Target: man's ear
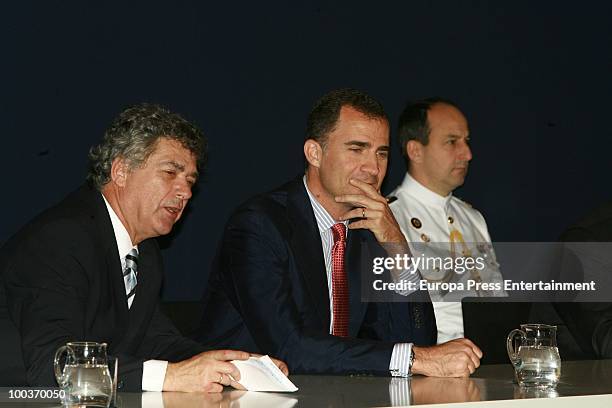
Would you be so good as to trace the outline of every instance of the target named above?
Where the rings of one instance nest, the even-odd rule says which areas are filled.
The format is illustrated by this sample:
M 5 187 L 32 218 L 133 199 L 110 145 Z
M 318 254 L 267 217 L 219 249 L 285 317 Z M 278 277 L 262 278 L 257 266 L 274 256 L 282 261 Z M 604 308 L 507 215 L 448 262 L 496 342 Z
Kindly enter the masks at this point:
M 409 140 L 406 145 L 406 152 L 410 161 L 410 162 L 419 163 L 423 160 L 423 145 L 419 142 L 415 140 Z
M 111 173 L 110 171 L 111 181 L 119 187 L 125 187 L 127 179 L 129 172 L 129 166 L 123 158 L 118 157 L 113 160 L 111 167 Z
M 312 139 L 307 139 L 304 145 L 304 154 L 307 161 L 310 165 L 317 168 L 320 167 L 323 151 L 322 153 L 322 148 L 320 144 L 316 141 Z

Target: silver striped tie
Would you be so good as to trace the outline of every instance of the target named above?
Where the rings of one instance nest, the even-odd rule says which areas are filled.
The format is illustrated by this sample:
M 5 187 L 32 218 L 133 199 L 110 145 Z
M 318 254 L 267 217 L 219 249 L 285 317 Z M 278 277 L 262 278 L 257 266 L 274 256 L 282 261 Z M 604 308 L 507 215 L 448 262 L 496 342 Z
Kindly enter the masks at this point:
M 123 272 L 123 275 L 127 298 L 128 300 L 128 308 L 131 304 L 130 300 L 134 295 L 137 283 L 138 261 L 138 250 L 134 248 L 125 256 L 125 268 Z

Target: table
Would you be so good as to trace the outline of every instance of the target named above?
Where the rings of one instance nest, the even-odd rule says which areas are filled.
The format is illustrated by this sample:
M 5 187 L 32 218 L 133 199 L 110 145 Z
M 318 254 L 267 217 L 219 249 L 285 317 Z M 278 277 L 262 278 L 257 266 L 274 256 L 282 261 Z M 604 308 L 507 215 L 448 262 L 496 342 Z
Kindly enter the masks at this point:
M 185 407 L 279 407 L 283 408 L 298 407 L 359 407 L 462 403 L 458 405 L 453 404 L 446 406 L 489 406 L 493 400 L 496 407 L 549 406 L 553 403 L 555 407 L 574 406 L 585 408 L 595 406 L 612 407 L 612 359 L 591 361 L 563 361 L 560 383 L 555 390 L 524 389 L 514 383 L 514 372 L 511 364 L 481 366 L 471 378 L 439 378 L 416 376 L 410 379 L 394 379 L 387 377 L 359 376 L 324 376 L 296 375 L 289 377 L 300 390 L 294 393 L 262 393 L 244 392 L 228 389 L 217 395 L 172 393 L 163 393 L 164 408 Z M 124 407 L 141 406 L 135 399 L 131 405 L 129 396 L 121 392 L 119 396 Z M 597 395 L 589 398 L 575 396 Z M 477 401 L 490 401 L 487 403 L 477 403 Z M 131 397 L 141 397 L 139 393 Z
M 510 364 L 481 366 L 471 378 L 440 378 L 417 376 L 407 379 L 366 376 L 326 376 L 296 375 L 289 377 L 300 390 L 294 393 L 260 393 L 239 391 L 228 388 L 221 394 L 185 393 L 119 393 L 117 404 L 120 408 L 162 407 L 166 408 L 271 407 L 287 408 L 298 407 L 356 407 L 416 405 L 445 404 L 443 408 L 466 407 L 545 407 L 552 406 L 556 408 L 571 407 L 587 408 L 596 407 L 612 407 L 612 360 L 592 361 L 563 361 L 560 383 L 556 389 L 550 390 L 521 388 L 514 383 L 514 372 Z M 48 402 L 36 406 L 48 406 L 53 405 Z M 25 406 L 16 402 L 10 406 Z

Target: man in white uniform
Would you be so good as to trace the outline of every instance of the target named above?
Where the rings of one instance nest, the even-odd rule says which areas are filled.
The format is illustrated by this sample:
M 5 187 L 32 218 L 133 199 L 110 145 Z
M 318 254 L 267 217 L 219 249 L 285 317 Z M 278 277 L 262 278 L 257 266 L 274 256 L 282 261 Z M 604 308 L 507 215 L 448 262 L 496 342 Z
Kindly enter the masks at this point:
M 399 142 L 408 163 L 408 171 L 403 181 L 389 196 L 390 207 L 409 243 L 414 257 L 423 256 L 432 258 L 451 259 L 465 258 L 480 259 L 480 263 L 474 263 L 471 268 L 449 267 L 437 264 L 419 268 L 422 276 L 430 282 L 462 283 L 467 287 L 468 281 L 483 283 L 501 283 L 502 279 L 492 246 L 486 223 L 482 215 L 468 204 L 452 195 L 452 191 L 463 184 L 472 155 L 469 145 L 469 130 L 466 118 L 453 103 L 439 98 L 429 98 L 408 105 L 401 114 L 399 122 Z M 462 296 L 504 296 L 504 291 L 486 290 L 479 290 L 456 292 L 445 290 L 430 290 L 438 331 L 437 342 L 441 343 L 464 336 L 462 309 L 460 301 Z

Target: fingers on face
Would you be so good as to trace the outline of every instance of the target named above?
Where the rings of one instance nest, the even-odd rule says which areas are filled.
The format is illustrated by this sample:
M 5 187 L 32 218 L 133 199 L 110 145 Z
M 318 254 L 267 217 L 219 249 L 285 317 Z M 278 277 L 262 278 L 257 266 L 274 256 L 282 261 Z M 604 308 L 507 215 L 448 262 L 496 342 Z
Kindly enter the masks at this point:
M 348 203 L 354 206 L 359 207 L 364 207 L 370 209 L 374 209 L 381 210 L 386 204 L 386 200 L 381 197 L 384 202 L 369 197 L 364 195 L 352 194 L 347 194 L 335 197 L 336 202 Z
M 351 178 L 350 183 L 361 190 L 367 195 L 372 198 L 376 198 L 380 195 L 377 189 L 375 189 L 372 185 L 357 179 L 352 179 Z

